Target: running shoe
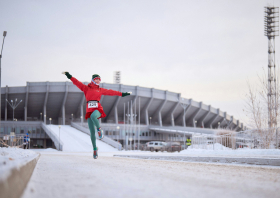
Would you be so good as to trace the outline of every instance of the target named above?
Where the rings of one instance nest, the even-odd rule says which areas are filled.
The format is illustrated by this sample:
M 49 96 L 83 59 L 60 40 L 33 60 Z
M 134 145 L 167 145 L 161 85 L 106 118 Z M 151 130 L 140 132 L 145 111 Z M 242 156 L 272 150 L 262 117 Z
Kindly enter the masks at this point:
M 98 158 L 98 146 L 96 151 L 95 149 L 93 152 L 93 158 L 96 159 Z
M 104 138 L 103 130 L 100 129 L 102 128 L 98 128 L 97 130 L 98 134 L 100 140 Z

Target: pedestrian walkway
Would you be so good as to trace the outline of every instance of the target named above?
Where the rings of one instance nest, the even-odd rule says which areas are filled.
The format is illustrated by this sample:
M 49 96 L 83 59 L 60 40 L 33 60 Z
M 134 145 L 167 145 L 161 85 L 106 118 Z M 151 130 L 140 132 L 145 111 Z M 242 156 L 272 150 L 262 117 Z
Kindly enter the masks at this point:
M 62 152 L 41 152 L 41 156 L 25 191 L 22 198 L 59 198 L 64 197 L 71 198 L 86 197 L 118 198 L 131 197 L 135 198 L 154 197 L 168 198 L 173 197 L 179 198 L 183 197 L 210 198 L 208 197 L 225 198 L 272 197 L 277 197 L 280 189 L 280 168 L 233 165 L 220 165 L 204 163 L 196 163 L 168 161 L 137 159 L 111 157 L 105 153 L 100 153 L 98 160 L 93 160 L 91 152 L 76 153 Z

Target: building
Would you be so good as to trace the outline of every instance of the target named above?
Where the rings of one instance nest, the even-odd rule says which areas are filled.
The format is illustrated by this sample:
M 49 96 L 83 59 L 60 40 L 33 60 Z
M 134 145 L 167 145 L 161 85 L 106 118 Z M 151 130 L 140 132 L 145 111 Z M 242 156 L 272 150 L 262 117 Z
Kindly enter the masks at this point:
M 131 136 L 138 134 L 157 134 L 149 136 L 145 135 L 147 140 L 167 140 L 167 137 L 173 136 L 177 136 L 185 132 L 204 133 L 211 133 L 218 128 L 224 128 L 239 131 L 243 129 L 243 124 L 225 112 L 205 104 L 190 99 L 182 98 L 180 93 L 176 93 L 165 90 L 118 84 L 101 83 L 100 87 L 116 90 L 123 92 L 132 92 L 131 96 L 124 97 L 114 96 L 102 96 L 100 101 L 107 116 L 106 118 L 100 120 L 102 127 L 105 131 L 105 135 L 123 141 Z M 50 124 L 68 125 L 72 122 L 85 123 L 84 117 L 86 110 L 86 101 L 83 92 L 78 89 L 72 82 L 27 82 L 27 86 L 17 87 L 10 87 L 6 86 L 1 88 L 1 124 L 0 137 L 4 134 L 9 134 L 14 126 L 16 126 L 15 133 L 22 133 L 31 132 L 31 136 L 34 140 L 43 138 L 45 146 L 49 137 L 41 135 L 37 138 L 38 131 L 42 131 L 41 123 Z M 16 97 L 18 102 L 22 100 L 18 105 L 14 111 L 14 118 L 17 121 L 13 121 L 13 110 L 9 105 L 6 100 L 15 102 Z M 135 129 L 133 133 L 125 130 L 133 131 L 133 125 Z M 136 125 L 140 126 L 136 131 Z

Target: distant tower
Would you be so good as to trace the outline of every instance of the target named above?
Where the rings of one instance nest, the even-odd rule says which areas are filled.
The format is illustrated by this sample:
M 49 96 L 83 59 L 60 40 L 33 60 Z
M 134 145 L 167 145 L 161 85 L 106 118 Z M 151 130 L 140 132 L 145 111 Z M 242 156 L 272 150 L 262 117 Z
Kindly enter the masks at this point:
M 121 82 L 121 72 L 119 71 L 115 71 L 114 74 L 114 83 L 116 84 L 120 84 Z
M 275 56 L 275 36 L 279 36 L 279 7 L 265 7 L 265 36 L 267 36 L 268 40 L 268 88 L 267 86 L 268 92 L 268 124 L 269 128 L 278 126 L 277 125 L 277 90 L 276 81 Z

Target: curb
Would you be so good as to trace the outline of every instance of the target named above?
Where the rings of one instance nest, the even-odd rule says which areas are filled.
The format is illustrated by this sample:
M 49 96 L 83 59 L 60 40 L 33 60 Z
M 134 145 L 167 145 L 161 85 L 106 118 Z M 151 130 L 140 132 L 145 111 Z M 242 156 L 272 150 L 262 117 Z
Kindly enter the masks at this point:
M 122 157 L 131 158 L 144 159 L 161 160 L 178 161 L 197 162 L 202 162 L 219 163 L 223 163 L 230 164 L 228 163 L 239 164 L 258 165 L 276 166 L 280 166 L 280 159 L 278 158 L 243 158 L 233 157 L 235 158 L 229 157 L 199 157 L 179 156 L 149 156 L 131 155 L 114 155 L 114 157 Z
M 11 174 L 5 180 L 0 182 L 0 187 L 1 197 L 6 198 L 19 198 L 22 194 L 27 184 L 40 157 L 40 153 L 39 155 L 32 160 L 28 162 L 24 165 L 19 168 L 15 167 L 11 170 Z

